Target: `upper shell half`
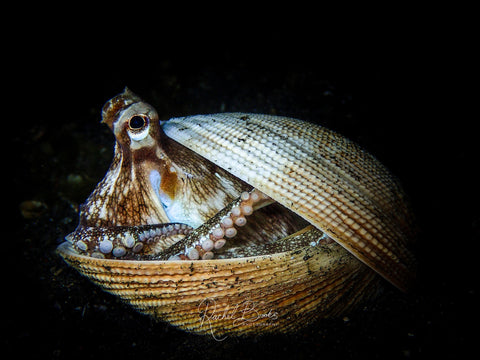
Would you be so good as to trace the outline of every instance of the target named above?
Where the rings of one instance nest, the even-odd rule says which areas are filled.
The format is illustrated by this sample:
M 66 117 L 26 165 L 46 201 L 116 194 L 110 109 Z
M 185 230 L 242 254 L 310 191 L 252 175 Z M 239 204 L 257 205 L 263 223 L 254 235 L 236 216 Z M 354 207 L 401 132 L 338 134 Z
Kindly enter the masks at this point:
M 191 116 L 171 119 L 162 125 L 166 135 L 253 186 L 296 213 L 327 234 L 356 257 L 400 289 L 406 290 L 414 279 L 415 259 L 408 247 L 413 237 L 412 217 L 403 191 L 398 182 L 378 160 L 353 142 L 332 131 L 317 125 L 296 119 L 276 116 L 241 113 L 222 113 L 218 114 Z

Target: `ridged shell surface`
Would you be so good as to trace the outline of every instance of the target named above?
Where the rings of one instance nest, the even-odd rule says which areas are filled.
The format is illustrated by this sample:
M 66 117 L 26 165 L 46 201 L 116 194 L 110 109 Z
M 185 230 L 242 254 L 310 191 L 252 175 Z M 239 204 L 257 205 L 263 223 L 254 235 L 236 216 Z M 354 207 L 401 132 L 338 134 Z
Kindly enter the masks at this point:
M 304 327 L 318 319 L 340 315 L 365 300 L 375 296 L 380 278 L 373 271 L 356 259 L 344 249 L 335 243 L 306 248 L 296 251 L 247 258 L 197 261 L 138 261 L 99 259 L 80 255 L 74 251 L 69 243 L 63 243 L 57 250 L 69 264 L 107 291 L 120 297 L 138 310 L 174 325 L 182 329 L 200 334 L 208 334 L 220 338 L 229 335 L 248 335 L 268 332 L 273 333 L 287 332 Z
M 360 260 L 402 290 L 407 289 L 414 276 L 414 258 L 408 247 L 412 237 L 412 222 L 403 191 L 396 180 L 378 160 L 341 135 L 317 125 L 292 118 L 242 113 L 223 113 L 218 114 L 191 116 L 171 119 L 162 126 L 168 136 L 253 186 L 304 218 L 327 234 Z

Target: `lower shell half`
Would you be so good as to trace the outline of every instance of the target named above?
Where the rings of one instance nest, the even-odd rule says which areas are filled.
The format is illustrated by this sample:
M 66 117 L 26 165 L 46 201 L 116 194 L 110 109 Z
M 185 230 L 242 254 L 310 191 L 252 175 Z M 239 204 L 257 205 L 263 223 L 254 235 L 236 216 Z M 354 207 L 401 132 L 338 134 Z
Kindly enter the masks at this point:
M 209 334 L 219 338 L 228 335 L 249 335 L 265 333 L 285 333 L 295 331 L 312 323 L 318 319 L 339 316 L 376 295 L 382 280 L 375 272 L 363 264 L 336 243 L 305 248 L 295 251 L 246 258 L 194 261 L 137 261 L 100 259 L 78 255 L 66 241 L 56 249 L 65 261 L 106 291 L 118 296 L 142 313 L 148 314 L 159 320 L 165 321 L 183 330 L 199 334 Z

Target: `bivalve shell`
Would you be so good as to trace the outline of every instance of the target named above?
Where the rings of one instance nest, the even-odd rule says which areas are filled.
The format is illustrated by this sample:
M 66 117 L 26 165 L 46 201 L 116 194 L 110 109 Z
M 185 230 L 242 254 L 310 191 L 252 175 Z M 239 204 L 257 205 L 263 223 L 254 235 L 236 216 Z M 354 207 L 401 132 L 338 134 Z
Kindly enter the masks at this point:
M 96 258 L 80 255 L 74 251 L 69 243 L 64 243 L 57 249 L 61 256 L 72 266 L 108 292 L 117 295 L 138 310 L 190 332 L 213 335 L 218 338 L 228 335 L 246 335 L 266 332 L 279 333 L 291 331 L 305 326 L 317 319 L 340 315 L 358 304 L 358 299 L 369 299 L 376 294 L 380 277 L 336 243 L 305 248 L 295 251 L 246 258 L 196 261 L 134 261 Z

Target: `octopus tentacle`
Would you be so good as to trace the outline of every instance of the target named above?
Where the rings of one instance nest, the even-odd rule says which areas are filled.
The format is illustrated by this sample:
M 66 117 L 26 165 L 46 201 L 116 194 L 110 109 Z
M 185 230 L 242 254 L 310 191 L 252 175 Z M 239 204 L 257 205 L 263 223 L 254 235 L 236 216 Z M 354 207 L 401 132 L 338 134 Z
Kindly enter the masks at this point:
M 294 251 L 307 246 L 327 245 L 332 243 L 335 241 L 320 230 L 311 225 L 309 225 L 299 231 L 286 237 L 274 242 L 248 246 L 248 247 L 235 248 L 234 253 L 232 257 L 245 257 L 265 255 L 273 254 L 279 252 Z M 222 257 L 226 256 L 230 258 L 230 254 L 228 251 L 226 254 L 222 254 Z
M 331 239 L 325 234 L 316 228 L 309 226 L 287 237 L 272 243 L 239 247 L 228 250 L 222 254 L 218 254 L 228 241 L 236 236 L 240 228 L 247 224 L 247 217 L 259 209 L 276 202 L 256 189 L 249 192 L 244 192 L 235 200 L 197 229 L 182 223 L 172 223 L 136 226 L 98 227 L 83 227 L 70 234 L 66 238 L 79 253 L 92 257 L 145 260 L 203 260 L 226 257 L 242 257 L 293 250 L 304 246 L 328 243 Z
M 273 200 L 256 189 L 242 193 L 240 197 L 225 208 L 199 228 L 191 232 L 188 236 L 165 251 L 158 258 L 172 260 L 206 260 L 214 258 L 231 257 L 244 257 L 270 254 L 279 252 L 292 251 L 306 246 L 327 245 L 334 241 L 320 230 L 311 225 L 307 226 L 291 235 L 272 243 L 267 243 L 232 249 L 224 254 L 216 254 L 216 251 L 223 248 L 228 238 L 233 238 L 238 233 L 235 226 L 241 227 L 247 224 L 246 216 L 250 215 L 256 210 L 273 203 Z
M 247 225 L 247 217 L 257 210 L 275 202 L 264 194 L 255 189 L 248 192 L 243 192 L 240 197 L 231 203 L 200 227 L 191 232 L 186 238 L 172 246 L 167 250 L 155 257 L 155 259 L 170 260 L 196 260 L 201 259 L 206 260 L 214 258 L 216 251 L 224 247 L 227 241 L 235 236 L 238 232 L 237 228 Z
M 66 240 L 71 243 L 77 252 L 89 256 L 100 258 L 119 258 L 123 259 L 134 258 L 141 254 L 154 254 L 163 251 L 178 241 L 193 230 L 191 226 L 180 223 L 169 223 L 163 224 L 135 226 L 99 227 L 88 227 L 80 228 L 66 237 Z

